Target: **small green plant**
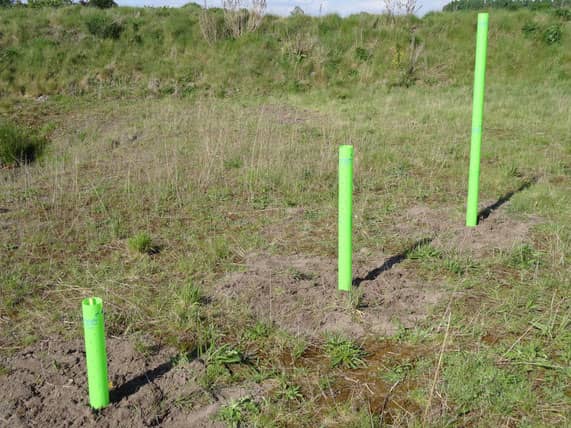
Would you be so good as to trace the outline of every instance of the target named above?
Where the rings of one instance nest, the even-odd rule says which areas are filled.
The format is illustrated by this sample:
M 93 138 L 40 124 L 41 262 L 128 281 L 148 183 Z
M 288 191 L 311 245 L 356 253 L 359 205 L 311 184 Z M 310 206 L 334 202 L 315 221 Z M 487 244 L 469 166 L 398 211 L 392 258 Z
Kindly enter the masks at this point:
M 338 335 L 332 335 L 327 340 L 325 346 L 325 351 L 330 360 L 332 367 L 342 366 L 353 369 L 366 366 L 366 363 L 363 358 L 366 354 L 361 347 L 355 344 L 350 340 Z
M 361 288 L 353 288 L 347 293 L 349 308 L 352 310 L 358 310 L 363 307 L 364 301 L 363 293 L 363 289 Z
M 131 251 L 142 254 L 149 254 L 154 253 L 156 249 L 153 245 L 152 238 L 146 232 L 141 232 L 134 236 L 128 240 L 128 246 Z
M 229 427 L 237 428 L 247 421 L 248 417 L 259 412 L 258 405 L 249 397 L 245 397 L 238 400 L 233 400 L 228 404 L 222 407 L 218 413 L 218 419 L 228 424 Z
M 522 27 L 522 31 L 526 37 L 533 37 L 537 34 L 540 29 L 539 25 L 536 23 L 532 21 L 527 21 Z
M 13 124 L 0 122 L 0 166 L 5 165 L 20 165 L 32 162 L 42 153 L 46 144 L 46 139 L 38 136 L 28 130 Z
M 534 248 L 527 244 L 525 244 L 514 249 L 508 259 L 508 266 L 519 269 L 527 269 L 539 266 L 541 263 L 541 255 Z
M 442 256 L 441 252 L 437 249 L 430 245 L 430 243 L 426 243 L 416 247 L 411 251 L 407 254 L 407 258 L 414 260 L 425 260 L 429 259 L 438 258 Z
M 560 24 L 552 24 L 545 29 L 543 33 L 543 40 L 546 44 L 551 45 L 561 42 L 562 36 L 562 29 Z
M 245 337 L 250 340 L 256 340 L 266 338 L 270 335 L 272 330 L 271 326 L 265 323 L 258 321 L 256 324 L 245 332 Z
M 193 327 L 192 321 L 197 321 L 200 316 L 200 307 L 205 299 L 202 289 L 198 286 L 189 283 L 178 288 L 176 292 L 175 301 L 173 307 L 174 313 L 180 327 Z
M 282 376 L 279 380 L 279 385 L 275 393 L 278 399 L 282 399 L 288 401 L 298 401 L 304 398 L 301 392 L 300 387 L 296 385 L 289 383 L 285 377 L 286 376 Z
M 204 361 L 205 361 L 207 365 L 215 365 L 238 364 L 244 361 L 243 357 L 241 353 L 227 344 L 217 347 L 213 344 L 211 344 L 204 357 Z

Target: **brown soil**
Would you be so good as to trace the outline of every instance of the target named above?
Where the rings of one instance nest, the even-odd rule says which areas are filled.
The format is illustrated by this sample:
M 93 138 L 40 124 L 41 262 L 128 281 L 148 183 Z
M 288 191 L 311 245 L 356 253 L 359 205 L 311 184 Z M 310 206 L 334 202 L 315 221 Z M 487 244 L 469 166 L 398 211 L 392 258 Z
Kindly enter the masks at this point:
M 254 254 L 247 257 L 245 271 L 231 274 L 216 287 L 216 296 L 226 301 L 229 309 L 236 306 L 236 299 L 253 312 L 259 319 L 274 323 L 294 334 L 301 334 L 317 337 L 327 332 L 337 332 L 356 337 L 371 335 L 392 335 L 401 324 L 410 328 L 427 315 L 431 306 L 438 302 L 441 292 L 438 286 L 421 281 L 414 274 L 398 266 L 394 257 L 381 256 L 375 259 L 355 262 L 356 283 L 354 299 L 359 299 L 359 304 L 351 303 L 350 294 L 337 291 L 336 262 L 327 258 L 302 256 L 272 256 L 264 254 Z
M 516 219 L 507 215 L 503 209 L 493 211 L 479 221 L 478 226 L 474 228 L 465 227 L 465 220 L 462 213 L 445 208 L 433 209 L 423 206 L 419 206 L 406 211 L 401 223 L 396 228 L 397 232 L 403 236 L 422 237 L 433 237 L 432 246 L 445 250 L 468 254 L 477 258 L 487 256 L 498 250 L 509 250 L 527 241 L 533 225 L 538 224 L 539 219 L 535 217 Z
M 248 396 L 256 399 L 265 393 L 263 385 L 251 384 L 223 389 L 215 392 L 206 391 L 197 384 L 197 379 L 204 371 L 203 363 L 196 358 L 174 364 L 173 357 L 177 355 L 173 350 L 162 349 L 150 356 L 142 356 L 129 341 L 113 337 L 107 341 L 110 380 L 115 387 L 111 392 L 112 404 L 98 413 L 91 410 L 88 403 L 83 346 L 82 341 L 66 341 L 59 339 L 42 341 L 8 358 L 0 360 L 1 366 L 7 369 L 7 373 L 0 376 L 0 426 L 12 428 L 34 426 L 81 427 L 87 426 L 110 427 L 158 426 L 173 427 L 222 427 L 226 425 L 212 419 L 219 408 L 230 400 Z

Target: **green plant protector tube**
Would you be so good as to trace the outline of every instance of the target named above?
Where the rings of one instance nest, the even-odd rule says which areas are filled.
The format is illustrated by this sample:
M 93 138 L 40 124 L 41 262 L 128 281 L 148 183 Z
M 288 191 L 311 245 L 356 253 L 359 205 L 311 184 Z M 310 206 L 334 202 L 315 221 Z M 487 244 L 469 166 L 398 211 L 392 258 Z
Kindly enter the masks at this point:
M 353 146 L 349 145 L 341 145 L 339 151 L 339 197 L 338 230 L 338 289 L 344 291 L 350 291 L 352 288 L 352 203 L 353 181 Z
M 477 37 L 475 67 L 473 102 L 471 145 L 470 155 L 469 178 L 467 203 L 466 224 L 469 227 L 476 227 L 478 220 L 479 182 L 480 176 L 481 150 L 484 107 L 485 79 L 488 32 L 488 13 L 478 13 Z
M 107 359 L 105 345 L 105 340 L 103 310 L 103 303 L 101 298 L 94 297 L 83 299 L 82 304 L 85 344 L 87 375 L 88 380 L 89 400 L 91 407 L 95 409 L 100 409 L 109 405 L 109 391 L 107 367 Z

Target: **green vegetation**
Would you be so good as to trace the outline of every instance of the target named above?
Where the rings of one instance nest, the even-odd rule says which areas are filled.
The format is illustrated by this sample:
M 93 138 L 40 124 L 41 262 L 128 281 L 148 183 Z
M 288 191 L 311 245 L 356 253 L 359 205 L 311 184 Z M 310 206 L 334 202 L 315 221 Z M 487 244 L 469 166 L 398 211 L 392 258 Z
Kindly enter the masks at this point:
M 91 8 L 72 6 L 47 10 L 14 8 L 3 10 L 0 15 L 3 36 L 0 40 L 0 94 L 36 96 L 49 94 L 110 96 L 115 97 L 210 94 L 222 98 L 245 93 L 261 95 L 282 94 L 326 88 L 339 98 L 354 96 L 358 88 L 370 90 L 398 86 L 422 85 L 430 87 L 471 84 L 473 69 L 472 13 L 429 14 L 421 20 L 413 16 L 392 18 L 362 14 L 343 19 L 335 15 L 316 18 L 301 15 L 288 18 L 266 17 L 255 31 L 235 36 L 220 9 L 204 11 L 196 7 L 172 9 Z M 489 59 L 494 71 L 494 83 L 528 80 L 535 84 L 558 81 L 571 76 L 570 55 L 571 31 L 566 21 L 553 13 L 535 13 L 528 10 L 514 12 L 496 11 L 490 20 L 496 30 L 491 41 Z M 522 39 L 518 33 L 530 25 L 538 27 L 537 38 Z M 541 66 L 549 61 L 550 67 Z
M 374 16 L 265 18 L 258 29 L 237 37 L 227 32 L 221 10 L 96 8 L 74 6 L 54 9 L 12 8 L 0 11 L 0 103 L 2 155 L 0 173 L 0 356 L 9 355 L 39 340 L 56 337 L 81 339 L 78 303 L 83 296 L 105 296 L 107 334 L 131 341 L 144 357 L 158 347 L 173 347 L 181 365 L 191 361 L 201 368 L 197 391 L 186 392 L 175 405 L 186 409 L 214 402 L 213 393 L 254 384 L 259 390 L 223 403 L 217 417 L 231 426 L 565 426 L 569 423 L 571 230 L 571 116 L 571 22 L 556 11 L 494 10 L 490 17 L 490 46 L 482 163 L 481 209 L 509 195 L 504 205 L 471 234 L 448 229 L 463 224 L 469 147 L 475 12 L 430 13 L 423 18 Z M 324 260 L 336 266 L 337 147 L 348 142 L 355 144 L 354 247 L 360 274 L 373 269 L 388 290 L 408 281 L 439 291 L 429 317 L 399 327 L 395 334 L 358 339 L 289 332 L 232 297 L 220 297 L 220 286 L 230 279 L 245 287 L 252 261 L 263 262 L 266 254 Z M 296 288 L 326 286 L 330 278 L 294 265 L 284 274 Z M 348 299 L 347 315 L 358 324 L 369 298 L 366 280 Z M 284 293 L 270 264 L 261 270 L 272 289 L 270 297 Z M 205 16 L 213 18 L 215 38 L 205 37 Z M 513 229 L 521 239 L 509 242 L 504 229 Z M 0 376 L 14 370 L 2 363 Z M 132 257 L 126 250 L 154 256 Z M 292 309 L 272 306 L 272 314 Z
M 33 161 L 42 154 L 46 145 L 46 138 L 38 136 L 37 133 L 9 122 L 0 120 L 0 166 L 25 164 Z
M 137 234 L 128 240 L 128 246 L 131 251 L 142 254 L 150 254 L 153 250 L 153 246 L 152 239 L 146 232 L 142 232 Z
M 220 410 L 218 416 L 220 420 L 226 422 L 230 427 L 235 428 L 240 427 L 242 423 L 247 422 L 249 416 L 258 412 L 258 408 L 255 402 L 254 402 L 249 398 L 243 398 L 238 400 L 234 400 Z
M 364 358 L 366 354 L 361 348 L 361 347 L 355 344 L 350 340 L 338 335 L 333 335 L 326 340 L 325 347 L 325 351 L 328 356 L 333 367 L 342 366 L 352 369 L 357 369 L 355 368 L 366 366 Z
M 454 0 L 444 6 L 443 11 L 475 10 L 498 9 L 519 10 L 517 9 L 527 8 L 533 10 L 544 10 L 548 9 L 565 10 L 570 10 L 565 8 L 571 8 L 571 0 L 560 0 L 556 1 L 546 0 Z

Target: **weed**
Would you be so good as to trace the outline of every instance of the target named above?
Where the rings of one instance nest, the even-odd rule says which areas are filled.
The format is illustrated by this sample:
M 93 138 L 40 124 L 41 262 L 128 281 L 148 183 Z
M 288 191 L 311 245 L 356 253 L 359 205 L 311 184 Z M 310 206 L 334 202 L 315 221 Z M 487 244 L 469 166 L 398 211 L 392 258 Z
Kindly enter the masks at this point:
M 327 340 L 325 344 L 325 352 L 329 358 L 332 367 L 336 367 L 341 366 L 353 369 L 367 366 L 364 358 L 366 354 L 361 347 L 355 344 L 350 340 L 339 335 L 331 335 Z
M 259 406 L 249 397 L 245 397 L 240 399 L 232 401 L 220 409 L 217 415 L 218 419 L 228 424 L 230 427 L 237 428 L 242 424 L 247 422 L 248 418 L 255 414 L 259 413 Z
M 526 269 L 535 268 L 539 266 L 542 262 L 541 254 L 538 252 L 531 246 L 527 244 L 524 244 L 514 249 L 508 258 L 507 264 L 511 267 L 518 269 Z
M 545 29 L 543 33 L 543 39 L 546 44 L 551 45 L 561 42 L 562 34 L 561 24 L 552 24 Z
M 203 357 L 206 364 L 213 365 L 240 364 L 243 360 L 243 357 L 241 353 L 227 344 L 217 347 L 213 343 Z
M 272 331 L 272 327 L 266 323 L 260 322 L 258 321 L 255 325 L 246 331 L 245 336 L 249 340 L 258 340 L 263 339 L 269 337 Z
M 304 398 L 301 393 L 301 389 L 299 386 L 289 383 L 285 377 L 286 376 L 282 376 L 279 380 L 279 384 L 277 389 L 275 392 L 276 398 L 280 400 L 283 399 L 287 401 L 298 401 Z

